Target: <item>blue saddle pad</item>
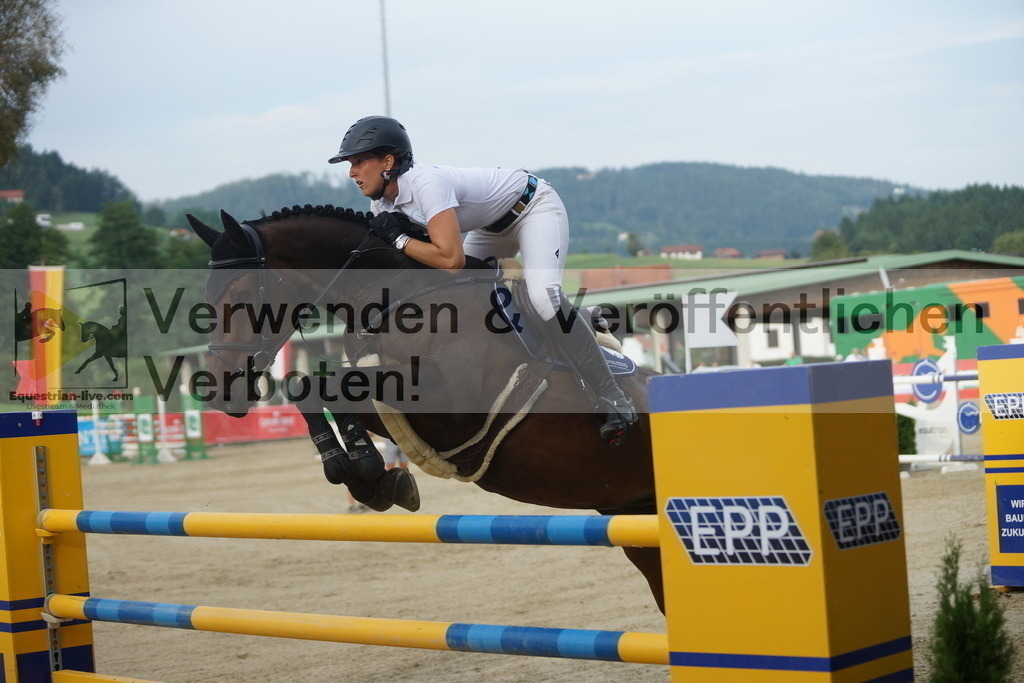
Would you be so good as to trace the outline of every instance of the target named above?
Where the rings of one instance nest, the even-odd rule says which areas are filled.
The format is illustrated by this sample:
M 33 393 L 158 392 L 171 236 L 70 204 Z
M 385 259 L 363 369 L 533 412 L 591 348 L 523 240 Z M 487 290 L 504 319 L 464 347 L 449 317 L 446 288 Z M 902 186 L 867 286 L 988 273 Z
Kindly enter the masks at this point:
M 492 286 L 491 299 L 491 307 L 498 317 L 496 323 L 492 322 L 491 327 L 494 332 L 513 334 L 521 343 L 531 358 L 543 360 L 552 363 L 558 370 L 568 370 L 568 364 L 561 358 L 543 353 L 542 337 L 534 328 L 529 318 L 520 311 L 509 288 L 499 281 Z M 634 375 L 637 371 L 637 366 L 634 361 L 620 352 L 600 346 L 600 348 L 611 373 L 617 376 Z

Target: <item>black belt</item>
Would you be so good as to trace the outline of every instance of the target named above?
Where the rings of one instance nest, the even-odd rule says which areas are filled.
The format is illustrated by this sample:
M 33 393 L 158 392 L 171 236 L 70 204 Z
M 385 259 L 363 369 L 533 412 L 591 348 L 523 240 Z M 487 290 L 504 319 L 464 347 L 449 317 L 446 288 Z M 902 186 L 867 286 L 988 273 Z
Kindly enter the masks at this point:
M 525 211 L 526 207 L 533 198 L 538 185 L 538 180 L 536 176 L 529 175 L 527 185 L 522 195 L 513 207 L 504 215 L 492 224 L 483 228 L 483 230 L 494 233 L 498 233 L 504 230 L 510 225 Z

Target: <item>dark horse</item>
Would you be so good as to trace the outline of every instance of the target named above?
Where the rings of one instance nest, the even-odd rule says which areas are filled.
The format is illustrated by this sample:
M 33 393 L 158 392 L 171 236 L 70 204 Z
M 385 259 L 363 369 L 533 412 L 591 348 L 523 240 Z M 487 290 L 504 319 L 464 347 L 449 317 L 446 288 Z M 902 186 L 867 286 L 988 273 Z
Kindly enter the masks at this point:
M 88 364 L 100 358 L 104 359 L 114 374 L 113 381 L 117 382 L 119 374 L 112 359 L 117 358 L 124 359 L 127 355 L 127 334 L 120 320 L 114 327 L 109 328 L 97 322 L 81 322 L 81 342 L 95 341 L 93 353 L 74 373 L 80 374 Z
M 602 514 L 652 514 L 656 507 L 646 388 L 647 371 L 619 378 L 623 389 L 635 402 L 641 417 L 623 446 L 610 450 L 599 437 L 590 399 L 570 372 L 552 371 L 543 375 L 546 387 L 516 415 L 518 422 L 507 422 L 496 439 L 488 409 L 499 395 L 517 393 L 510 379 L 532 360 L 522 343 L 509 334 L 490 334 L 471 325 L 441 325 L 427 333 L 383 334 L 382 317 L 398 324 L 403 306 L 454 306 L 460 321 L 485 319 L 492 312 L 493 269 L 466 269 L 455 275 L 428 268 L 394 250 L 368 229 L 367 216 L 349 210 L 305 205 L 241 224 L 222 211 L 223 233 L 188 216 L 197 235 L 212 247 L 212 271 L 207 284 L 207 302 L 226 315 L 241 311 L 247 299 L 274 313 L 280 301 L 305 302 L 307 313 L 316 303 L 344 301 L 365 313 L 357 316 L 343 338 L 350 359 L 361 360 L 374 356 L 383 367 L 419 358 L 421 408 L 402 406 L 405 422 L 419 444 L 442 454 L 481 439 L 498 445 L 493 449 L 470 448 L 472 462 L 459 462 L 458 474 L 479 473 L 482 460 L 488 466 L 478 478 L 466 477 L 484 489 L 518 501 L 559 508 L 596 510 Z M 226 391 L 234 380 L 266 368 L 303 317 L 294 315 L 285 329 L 269 333 L 239 325 L 217 325 L 207 352 L 211 374 L 224 370 L 212 406 L 236 417 L 244 415 L 258 398 L 241 391 Z M 363 402 L 360 407 L 327 405 L 341 426 L 356 411 L 362 427 L 406 445 L 385 412 Z M 623 548 L 627 556 L 646 577 L 659 607 L 663 609 L 660 557 L 658 548 Z M 329 440 L 341 452 L 334 435 L 324 432 L 322 406 L 300 405 L 313 437 Z M 383 495 L 371 487 L 383 485 L 383 477 L 369 484 L 350 471 L 343 479 L 356 498 Z M 376 317 L 361 305 L 380 300 L 382 286 L 390 295 L 390 305 L 379 307 Z M 382 510 L 394 502 L 414 510 L 396 492 L 386 490 Z

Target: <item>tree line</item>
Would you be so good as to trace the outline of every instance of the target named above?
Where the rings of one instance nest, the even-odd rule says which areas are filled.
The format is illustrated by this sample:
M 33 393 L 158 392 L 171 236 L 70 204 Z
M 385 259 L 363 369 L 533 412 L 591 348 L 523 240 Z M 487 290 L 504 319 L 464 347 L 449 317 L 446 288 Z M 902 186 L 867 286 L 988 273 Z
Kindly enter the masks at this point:
M 17 150 L 17 155 L 0 168 L 0 189 L 23 190 L 27 202 L 39 211 L 52 212 L 81 212 L 98 213 L 105 203 L 112 201 L 130 201 L 138 203 L 136 197 L 118 178 L 103 170 L 87 170 L 66 162 L 54 151 L 37 152 L 29 145 L 20 145 Z
M 0 252 L 0 270 L 19 270 L 31 265 L 62 264 L 77 268 L 120 269 L 205 269 L 209 260 L 209 247 L 191 234 L 179 235 L 147 225 L 134 201 L 106 202 L 99 212 L 98 227 L 89 237 L 85 249 L 73 250 L 66 234 L 54 227 L 45 227 L 38 224 L 35 209 L 26 202 L 10 206 L 0 218 L 0 242 L 6 246 Z
M 854 217 L 841 220 L 837 230 L 819 233 L 812 246 L 812 257 L 818 259 L 882 253 L 912 253 L 950 249 L 979 250 L 988 252 L 1024 256 L 1024 188 L 1012 186 L 1000 187 L 986 184 L 969 186 L 961 190 L 932 192 L 925 196 L 897 196 L 877 199 L 868 210 Z

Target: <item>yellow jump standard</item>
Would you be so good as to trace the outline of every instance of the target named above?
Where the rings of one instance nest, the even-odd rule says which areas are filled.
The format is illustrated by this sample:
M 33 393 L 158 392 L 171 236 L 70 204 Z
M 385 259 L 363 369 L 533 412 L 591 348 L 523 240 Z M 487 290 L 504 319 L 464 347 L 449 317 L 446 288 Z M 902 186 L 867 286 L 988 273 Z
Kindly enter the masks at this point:
M 1024 344 L 1009 344 L 1001 346 L 979 347 L 978 352 L 979 388 L 984 407 L 981 412 L 991 566 L 991 582 L 993 586 L 1024 588 Z
M 913 681 L 909 607 L 891 370 L 888 361 L 827 364 L 656 377 L 650 383 L 654 451 L 672 678 L 681 681 Z
M 0 552 L 0 654 L 3 660 L 3 681 L 47 681 L 52 659 L 61 667 L 91 672 L 93 668 L 92 628 L 89 622 L 76 620 L 64 623 L 59 629 L 48 629 L 41 615 L 46 595 L 55 592 L 83 596 L 89 591 L 84 535 L 67 534 L 41 540 L 36 531 L 36 518 L 45 495 L 46 507 L 81 508 L 82 502 L 76 411 L 45 411 L 37 421 L 30 413 L 0 413 Z M 38 467 L 47 467 L 47 486 L 41 490 L 35 484 Z M 44 551 L 50 555 L 52 575 L 44 574 Z

